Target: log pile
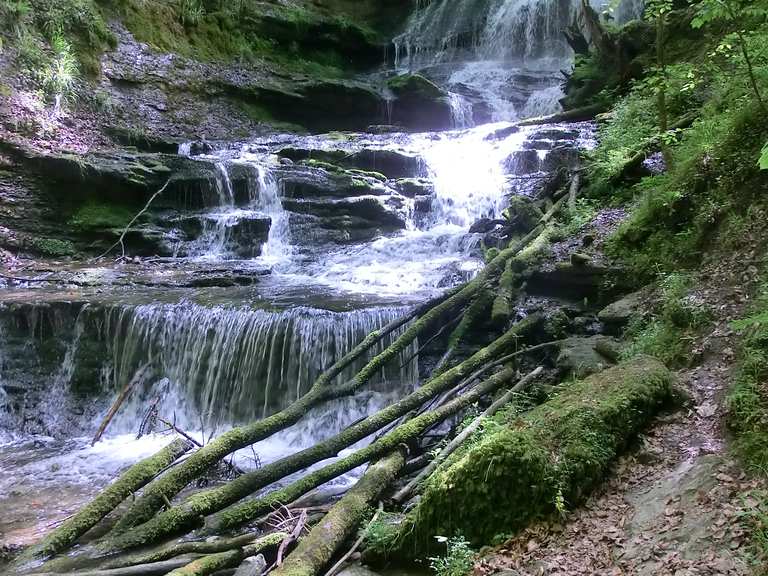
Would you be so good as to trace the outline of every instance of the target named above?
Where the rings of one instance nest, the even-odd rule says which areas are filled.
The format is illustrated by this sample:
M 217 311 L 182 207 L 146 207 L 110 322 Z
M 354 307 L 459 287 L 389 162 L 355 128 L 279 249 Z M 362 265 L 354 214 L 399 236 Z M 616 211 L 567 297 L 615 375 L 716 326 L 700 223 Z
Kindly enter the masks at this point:
M 383 498 L 396 510 L 408 503 L 477 434 L 483 423 L 519 399 L 520 393 L 542 378 L 544 371 L 533 359 L 559 342 L 543 341 L 545 319 L 538 313 L 511 320 L 486 346 L 459 353 L 466 334 L 478 319 L 489 320 L 497 291 L 524 291 L 524 282 L 514 281 L 536 246 L 546 239 L 556 213 L 574 202 L 581 182 L 578 173 L 546 202 L 542 217 L 531 230 L 495 254 L 475 278 L 370 335 L 324 372 L 304 396 L 283 410 L 258 421 L 225 432 L 203 446 L 196 446 L 182 435 L 157 454 L 133 466 L 85 507 L 21 556 L 12 568 L 17 572 L 30 574 L 69 573 L 81 576 L 122 576 L 163 574 L 204 576 L 227 570 L 251 574 L 271 573 L 277 576 L 313 576 L 337 571 L 344 548 Z M 417 340 L 443 343 L 443 357 L 417 390 L 320 443 L 240 475 L 227 482 L 180 498 L 180 493 L 236 451 L 272 436 L 301 420 L 309 410 L 361 390 L 385 365 L 400 361 L 402 353 Z M 367 464 L 368 469 L 351 489 L 318 519 L 297 501 L 318 487 Z M 103 535 L 81 547 L 78 559 L 87 558 L 90 569 L 77 571 L 65 554 L 97 525 Z M 426 436 L 447 421 L 449 438 L 433 460 L 428 457 Z M 338 380 L 345 368 L 366 357 L 368 361 L 349 381 Z M 484 409 L 462 430 L 459 420 L 477 403 Z M 371 352 L 386 336 L 400 333 L 391 344 L 375 356 Z M 287 511 L 280 522 L 274 522 L 275 510 Z M 365 438 L 374 438 L 366 446 L 354 448 Z M 395 493 L 394 486 L 404 474 L 408 475 Z

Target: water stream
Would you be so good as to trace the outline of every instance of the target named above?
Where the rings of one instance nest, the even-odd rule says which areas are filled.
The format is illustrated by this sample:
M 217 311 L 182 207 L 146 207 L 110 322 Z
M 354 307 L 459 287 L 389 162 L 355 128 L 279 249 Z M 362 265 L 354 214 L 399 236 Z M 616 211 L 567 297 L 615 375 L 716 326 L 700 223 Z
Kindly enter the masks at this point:
M 509 120 L 556 111 L 561 94 L 556 75 L 571 57 L 559 31 L 574 17 L 574 3 L 570 0 L 463 0 L 422 2 L 404 33 L 395 40 L 398 70 L 424 70 L 450 91 L 457 130 L 442 133 L 332 136 L 283 136 L 224 143 L 194 158 L 216 166 L 211 205 L 187 216 L 201 227 L 196 240 L 179 242 L 172 263 L 146 272 L 154 277 L 220 267 L 225 272 L 270 270 L 255 288 L 188 290 L 106 288 L 92 293 L 36 294 L 33 304 L 20 306 L 12 295 L 2 295 L 0 306 L 0 468 L 12 471 L 0 477 L 1 533 L 11 543 L 28 542 L 54 521 L 68 514 L 126 466 L 170 441 L 149 419 L 168 418 L 202 441 L 229 427 L 274 413 L 304 394 L 317 376 L 369 333 L 405 313 L 409 306 L 473 276 L 483 266 L 482 235 L 468 232 L 479 218 L 499 219 L 508 195 L 532 193 L 528 177 L 544 174 L 575 149 L 590 146 L 593 132 L 588 124 L 511 130 Z M 271 461 L 336 433 L 419 385 L 418 341 L 413 343 L 362 392 L 314 411 L 292 428 L 237 455 L 237 461 L 244 469 Z M 285 147 L 351 154 L 373 151 L 373 157 L 415 158 L 416 174 L 379 177 L 368 172 L 354 175 L 343 196 L 314 182 L 342 177 L 284 160 Z M 89 440 L 118 391 L 131 381 L 134 390 L 102 441 L 91 448 Z M 475 126 L 478 101 L 486 104 L 493 122 Z M 356 178 L 366 180 L 365 193 L 350 193 Z M 342 381 L 360 367 L 357 362 L 338 377 Z M 192 145 L 183 145 L 178 152 L 190 157 Z M 422 192 L 404 192 L 416 180 Z M 341 227 L 334 218 L 345 211 Z

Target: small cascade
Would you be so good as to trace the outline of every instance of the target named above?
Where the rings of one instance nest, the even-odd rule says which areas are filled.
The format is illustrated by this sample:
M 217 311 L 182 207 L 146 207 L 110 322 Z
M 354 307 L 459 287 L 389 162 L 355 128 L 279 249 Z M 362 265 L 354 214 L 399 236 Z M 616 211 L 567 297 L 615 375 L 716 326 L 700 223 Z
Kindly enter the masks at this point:
M 135 432 L 147 407 L 158 397 L 158 412 L 191 429 L 220 427 L 261 418 L 287 406 L 305 393 L 319 374 L 371 332 L 402 314 L 403 308 L 379 308 L 340 313 L 307 308 L 294 308 L 283 311 L 254 310 L 228 307 L 205 307 L 188 303 L 168 305 L 147 305 L 112 309 L 107 315 L 103 329 L 111 350 L 112 388 L 118 390 L 131 380 L 139 380 L 129 405 L 125 406 L 113 425 L 114 432 Z M 416 351 L 409 347 L 398 361 L 383 370 L 381 376 L 372 386 L 383 392 L 400 392 L 412 388 L 416 381 L 416 361 L 406 362 Z M 360 363 L 354 363 L 337 378 L 342 382 L 354 374 Z M 380 344 L 379 348 L 391 342 L 390 337 Z
M 453 126 L 456 129 L 462 129 L 474 126 L 473 111 L 471 103 L 461 95 L 453 92 L 449 92 L 450 102 L 452 114 Z
M 559 102 L 553 98 L 545 99 L 536 92 L 543 91 L 546 95 L 563 81 L 558 70 L 569 68 L 572 52 L 562 32 L 565 28 L 578 21 L 581 0 L 435 0 L 430 2 L 419 2 L 404 33 L 394 39 L 395 51 L 395 67 L 400 73 L 421 71 L 448 87 L 460 86 L 472 93 L 490 108 L 489 121 L 506 121 L 559 110 Z M 626 22 L 642 14 L 642 0 L 622 0 L 613 11 L 613 19 L 618 22 Z M 612 5 L 605 0 L 591 0 L 592 6 L 601 11 Z
M 250 207 L 268 216 L 271 222 L 267 240 L 262 249 L 262 259 L 268 264 L 278 264 L 286 262 L 290 257 L 291 253 L 289 220 L 287 212 L 283 209 L 280 185 L 272 172 L 265 166 L 251 162 L 247 165 L 255 177 L 248 180 Z
M 219 160 L 215 162 L 216 173 L 215 184 L 217 206 L 201 215 L 202 229 L 200 236 L 194 242 L 190 251 L 191 256 L 206 260 L 216 260 L 261 257 L 263 262 L 274 265 L 286 261 L 290 254 L 288 216 L 282 206 L 280 186 L 269 168 L 261 158 L 255 159 L 244 153 L 242 157 L 229 161 Z M 238 201 L 229 171 L 235 165 L 241 166 L 246 177 L 247 201 Z
M 521 117 L 534 117 L 543 116 L 557 112 L 560 108 L 560 101 L 564 96 L 563 92 L 560 86 L 552 86 L 547 88 L 533 92 L 526 103 L 521 113 Z

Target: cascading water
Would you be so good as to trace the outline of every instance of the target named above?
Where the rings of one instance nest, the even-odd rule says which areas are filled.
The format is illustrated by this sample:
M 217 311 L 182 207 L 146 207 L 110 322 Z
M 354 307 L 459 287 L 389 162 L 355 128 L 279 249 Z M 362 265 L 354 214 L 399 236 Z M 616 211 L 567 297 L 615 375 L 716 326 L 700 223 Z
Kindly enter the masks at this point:
M 558 88 L 562 80 L 559 71 L 570 67 L 571 50 L 562 32 L 566 27 L 578 23 L 580 0 L 436 0 L 427 2 L 421 1 L 410 19 L 406 31 L 395 39 L 395 68 L 400 72 L 422 72 L 438 80 L 452 91 L 490 107 L 489 121 L 501 121 L 557 112 L 562 94 Z M 622 23 L 642 14 L 642 0 L 623 0 L 615 10 L 615 19 Z M 609 4 L 603 0 L 592 0 L 593 6 L 601 10 Z
M 339 313 L 299 307 L 281 311 L 253 310 L 229 307 L 206 307 L 188 303 L 169 305 L 148 305 L 114 308 L 108 314 L 103 329 L 110 341 L 113 389 L 120 389 L 142 371 L 146 386 L 133 396 L 130 404 L 115 423 L 115 430 L 129 433 L 138 429 L 143 410 L 156 397 L 160 397 L 159 412 L 168 415 L 174 413 L 183 428 L 196 429 L 203 421 L 208 429 L 256 420 L 287 406 L 304 394 L 323 370 L 331 365 L 369 333 L 403 314 L 404 308 L 378 308 Z M 373 386 L 383 383 L 388 392 L 401 393 L 416 384 L 415 362 L 405 362 L 416 351 L 409 348 L 401 357 L 402 367 L 386 366 Z M 342 381 L 351 377 L 361 365 L 357 361 L 336 378 Z M 378 349 L 391 342 L 391 336 L 378 345 Z
M 454 132 L 376 137 L 370 135 L 270 137 L 216 148 L 180 145 L 179 154 L 202 160 L 214 175 L 205 210 L 173 216 L 196 221 L 178 249 L 185 257 L 172 260 L 170 267 L 190 270 L 191 277 L 202 269 L 221 268 L 225 277 L 243 269 L 269 268 L 270 274 L 244 289 L 213 285 L 210 292 L 150 290 L 150 296 L 126 294 L 107 302 L 90 293 L 94 302 L 83 308 L 66 295 L 67 306 L 78 309 L 43 334 L 37 316 L 14 324 L 38 326 L 15 340 L 38 343 L 6 355 L 0 345 L 0 441 L 14 441 L 0 452 L 0 465 L 16 471 L 0 481 L 0 498 L 14 490 L 37 495 L 65 515 L 124 466 L 156 450 L 168 437 L 153 433 L 136 440 L 137 428 L 146 431 L 146 414 L 169 419 L 201 440 L 232 426 L 274 413 L 305 393 L 317 376 L 372 331 L 405 313 L 407 303 L 421 300 L 469 278 L 482 267 L 481 233 L 467 233 L 479 219 L 500 219 L 507 195 L 528 193 L 523 183 L 542 175 L 558 148 L 584 146 L 589 137 L 589 127 L 521 128 L 491 124 L 474 128 L 478 101 L 489 107 L 488 121 L 546 114 L 558 107 L 557 69 L 570 55 L 559 30 L 573 18 L 573 0 L 422 0 L 405 33 L 398 38 L 398 70 L 422 70 L 448 88 L 456 128 Z M 296 425 L 253 447 L 264 463 L 336 433 L 406 393 L 418 384 L 418 342 L 411 344 L 363 391 L 313 410 Z M 117 392 L 131 382 L 132 392 L 100 443 L 91 448 L 86 444 Z M 343 162 L 362 151 L 372 152 L 373 166 L 343 172 L 311 158 L 315 149 Z M 403 174 L 381 176 L 376 156 L 394 152 L 418 160 Z M 285 191 L 291 171 L 303 178 L 333 180 L 331 188 L 294 182 L 293 192 Z M 20 378 L 17 358 L 40 358 L 32 378 Z M 304 160 L 290 161 L 278 153 L 288 144 L 311 153 Z M 24 404 L 7 392 L 35 388 L 35 402 Z M 76 425 L 58 420 L 65 405 L 80 410 Z M 423 192 L 402 192 L 412 180 L 423 181 Z M 357 362 L 338 377 L 344 381 L 361 366 Z M 21 436 L 4 436 L 3 427 L 22 430 Z M 19 327 L 0 323 L 3 337 Z M 44 304 L 29 315 L 51 313 Z M 243 467 L 255 465 L 239 454 Z M 29 501 L 16 499 L 21 510 Z M 373 352 L 392 341 L 394 333 Z

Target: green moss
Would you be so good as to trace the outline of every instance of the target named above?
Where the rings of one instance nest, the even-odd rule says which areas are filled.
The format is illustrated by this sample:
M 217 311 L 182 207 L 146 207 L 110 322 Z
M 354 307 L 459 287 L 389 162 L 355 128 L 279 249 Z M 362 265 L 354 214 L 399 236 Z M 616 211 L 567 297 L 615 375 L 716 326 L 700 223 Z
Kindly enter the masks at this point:
M 768 384 L 768 305 L 768 283 L 764 280 L 757 297 L 750 316 L 734 323 L 734 328 L 741 332 L 741 345 L 739 353 L 738 369 L 734 385 L 728 395 L 728 425 L 734 436 L 733 446 L 750 470 L 768 478 Z
M 77 212 L 70 218 L 69 223 L 75 230 L 82 232 L 107 229 L 122 229 L 130 222 L 135 213 L 123 206 L 95 203 L 88 203 L 79 208 Z
M 421 500 L 407 516 L 400 530 L 399 551 L 409 556 L 420 556 L 434 549 L 434 535 L 449 536 L 461 532 L 474 544 L 486 544 L 496 535 L 519 529 L 533 518 L 579 502 L 604 475 L 610 463 L 633 435 L 640 431 L 665 403 L 671 401 L 673 376 L 660 362 L 648 357 L 640 357 L 579 382 L 570 384 L 548 402 L 521 416 L 514 412 L 499 416 L 503 426 L 457 452 L 428 479 Z
M 403 97 L 416 98 L 426 100 L 433 100 L 445 96 L 444 91 L 433 82 L 421 75 L 417 74 L 404 74 L 388 80 L 387 85 L 396 95 Z
M 29 241 L 29 247 L 36 252 L 44 256 L 55 257 L 59 257 L 74 256 L 77 252 L 75 247 L 70 241 L 50 238 L 34 238 Z

